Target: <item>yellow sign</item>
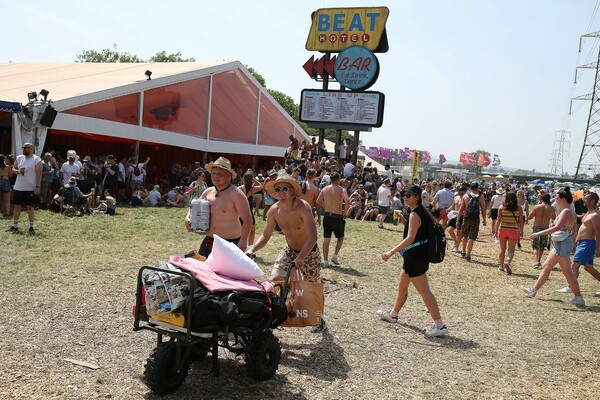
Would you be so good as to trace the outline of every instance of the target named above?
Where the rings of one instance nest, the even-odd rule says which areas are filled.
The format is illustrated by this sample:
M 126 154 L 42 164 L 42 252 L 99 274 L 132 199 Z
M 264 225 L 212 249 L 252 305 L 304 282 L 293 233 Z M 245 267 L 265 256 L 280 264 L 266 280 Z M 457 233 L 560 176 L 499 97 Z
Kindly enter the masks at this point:
M 369 7 L 365 8 L 337 8 L 319 9 L 313 13 L 311 29 L 305 46 L 308 51 L 337 52 L 354 45 L 363 46 L 372 51 L 377 48 L 382 37 L 389 12 L 388 7 Z
M 416 150 L 414 150 L 413 166 L 412 171 L 412 179 L 417 179 L 418 177 L 418 168 L 420 152 Z

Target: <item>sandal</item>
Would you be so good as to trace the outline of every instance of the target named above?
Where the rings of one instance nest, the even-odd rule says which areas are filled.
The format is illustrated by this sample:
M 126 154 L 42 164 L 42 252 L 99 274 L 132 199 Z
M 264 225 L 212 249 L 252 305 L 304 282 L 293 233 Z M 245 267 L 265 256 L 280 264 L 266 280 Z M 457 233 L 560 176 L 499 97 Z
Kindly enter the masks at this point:
M 504 267 L 506 270 L 507 275 L 512 275 L 512 269 L 510 265 L 511 264 L 506 263 L 505 262 Z

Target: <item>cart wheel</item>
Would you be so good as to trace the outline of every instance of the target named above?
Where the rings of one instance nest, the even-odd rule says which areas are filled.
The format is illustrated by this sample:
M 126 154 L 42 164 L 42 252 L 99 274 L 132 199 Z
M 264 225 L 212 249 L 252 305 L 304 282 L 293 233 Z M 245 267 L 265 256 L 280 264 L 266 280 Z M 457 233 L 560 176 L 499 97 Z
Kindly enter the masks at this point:
M 179 366 L 176 365 L 176 342 L 172 339 L 169 341 L 158 344 L 149 357 L 145 366 L 144 377 L 146 385 L 155 393 L 160 394 L 168 394 L 176 391 L 184 382 L 189 369 L 189 362 L 186 361 Z
M 256 335 L 255 339 L 247 349 L 246 360 L 246 367 L 248 375 L 253 379 L 262 381 L 267 380 L 274 376 L 278 368 L 281 357 L 281 346 L 278 338 L 273 335 L 269 330 Z

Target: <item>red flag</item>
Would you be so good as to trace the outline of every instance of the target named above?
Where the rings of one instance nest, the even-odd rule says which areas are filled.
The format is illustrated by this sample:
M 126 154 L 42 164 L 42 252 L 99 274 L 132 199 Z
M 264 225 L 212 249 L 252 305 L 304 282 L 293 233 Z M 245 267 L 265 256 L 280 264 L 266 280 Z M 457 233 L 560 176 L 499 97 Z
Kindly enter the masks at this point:
M 441 165 L 443 165 L 446 161 L 445 155 L 444 154 L 440 154 L 439 157 L 439 161 L 437 162 Z
M 467 156 L 467 165 L 475 165 L 476 163 L 475 157 L 473 153 L 467 153 L 466 158 Z
M 489 166 L 491 162 L 489 156 L 483 153 L 480 153 L 479 156 L 478 165 L 484 167 L 485 167 Z

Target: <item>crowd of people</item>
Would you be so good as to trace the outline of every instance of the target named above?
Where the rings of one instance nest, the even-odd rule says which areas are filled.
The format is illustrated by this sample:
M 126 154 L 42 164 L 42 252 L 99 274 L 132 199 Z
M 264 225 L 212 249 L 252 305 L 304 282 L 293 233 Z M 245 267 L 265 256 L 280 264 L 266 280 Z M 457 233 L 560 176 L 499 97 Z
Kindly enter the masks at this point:
M 373 219 L 382 230 L 386 223 L 404 224 L 403 241 L 381 256 L 385 262 L 398 252 L 404 260 L 395 301 L 392 310 L 378 310 L 381 320 L 395 323 L 408 294 L 408 286 L 412 283 L 420 294 L 434 321 L 434 327 L 426 331 L 427 336 L 443 336 L 449 332 L 427 280 L 428 260 L 423 254 L 427 246 L 423 241 L 429 220 L 437 221 L 447 230 L 451 251 L 472 263 L 478 236 L 490 219 L 493 242 L 498 245 L 498 269 L 511 276 L 516 249 L 521 247 L 525 224 L 533 220 L 532 246 L 534 251 L 533 268 L 542 270 L 534 286 L 522 288 L 527 296 L 535 297 L 555 265 L 559 264 L 568 284 L 561 292 L 575 295 L 568 303 L 585 305 L 577 280 L 581 266 L 600 282 L 600 273 L 592 267 L 594 257 L 600 256 L 600 215 L 597 210 L 598 194 L 587 191 L 575 202 L 569 188 L 546 190 L 507 183 L 469 181 L 464 179 L 442 180 L 411 180 L 394 175 L 388 164 L 381 170 L 369 163 L 353 162 L 351 144 L 346 142 L 345 157 L 321 156 L 316 141 L 299 143 L 291 137 L 284 162 L 254 169 L 249 165 L 233 165 L 224 156 L 203 166 L 198 162 L 185 166 L 175 163 L 167 174 L 149 166 L 149 158 L 140 163 L 135 157 L 118 159 L 111 155 L 80 158 L 74 150 L 68 151 L 66 161 L 53 152 L 44 153 L 42 160 L 34 154 L 30 143 L 23 145 L 23 154 L 15 158 L 1 156 L 0 187 L 3 213 L 14 215 L 10 231 L 17 232 L 21 206 L 27 207 L 30 224 L 29 232 L 34 233 L 33 197 L 39 197 L 42 207 L 48 207 L 70 187 L 75 187 L 75 195 L 88 211 L 113 214 L 118 201 L 127 201 L 133 206 L 156 206 L 189 207 L 185 220 L 185 228 L 191 232 L 192 209 L 189 204 L 195 199 L 204 199 L 210 204 L 210 224 L 198 253 L 206 258 L 211 253 L 214 234 L 235 244 L 250 257 L 266 245 L 275 230 L 280 230 L 286 238 L 286 244 L 275 261 L 270 279 L 280 281 L 291 264 L 297 267 L 308 281 L 320 281 L 320 269 L 341 264 L 346 220 L 351 218 L 362 223 Z M 263 232 L 256 232 L 256 217 L 265 220 Z M 323 245 L 317 244 L 317 230 L 323 227 Z M 327 329 L 324 318 L 316 331 Z M 332 235 L 336 240 L 330 252 Z M 549 251 L 547 258 L 543 260 L 544 251 Z

